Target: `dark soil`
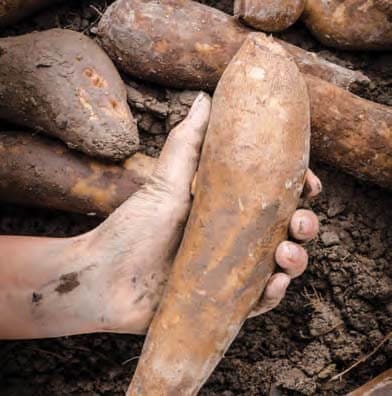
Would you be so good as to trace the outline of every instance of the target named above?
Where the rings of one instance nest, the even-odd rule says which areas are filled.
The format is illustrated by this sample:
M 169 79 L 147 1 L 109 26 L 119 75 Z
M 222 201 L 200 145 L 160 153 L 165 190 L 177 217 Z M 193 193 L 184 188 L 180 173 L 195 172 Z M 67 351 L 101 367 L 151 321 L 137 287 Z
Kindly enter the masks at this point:
M 319 237 L 307 246 L 310 256 L 310 265 L 306 274 L 292 283 L 285 299 L 273 312 L 248 321 L 227 354 L 202 391 L 201 395 L 338 395 L 345 394 L 391 366 L 392 346 L 392 194 L 376 187 L 362 184 L 350 177 L 324 165 L 313 163 L 313 167 L 322 180 L 325 190 L 318 199 L 312 202 L 304 202 L 304 207 L 311 207 L 319 216 L 321 228 Z M 122 395 L 127 387 L 143 343 L 143 337 L 122 335 L 99 334 L 38 341 L 0 342 L 0 396 L 99 395 Z M 156 156 L 165 140 L 166 133 L 185 113 L 194 93 L 177 94 L 155 87 L 146 87 L 134 82 L 129 82 L 141 95 L 130 102 L 139 120 L 139 127 L 142 132 L 143 151 Z M 392 54 L 352 54 L 327 50 L 314 41 L 299 24 L 281 36 L 307 49 L 319 52 L 328 59 L 349 67 L 363 70 L 373 80 L 369 86 L 358 88 L 358 95 L 392 106 Z M 60 236 L 76 235 L 90 229 L 99 223 L 99 219 L 45 210 L 2 205 L 0 209 L 0 233 Z M 0 35 L 14 34 L 60 26 L 91 33 L 106 2 L 85 0 L 51 8 L 12 29 L 3 30 Z M 341 378 L 333 380 L 335 376 L 371 352 L 375 352 Z M 216 5 L 230 13 L 232 5 L 231 0 L 223 0 Z

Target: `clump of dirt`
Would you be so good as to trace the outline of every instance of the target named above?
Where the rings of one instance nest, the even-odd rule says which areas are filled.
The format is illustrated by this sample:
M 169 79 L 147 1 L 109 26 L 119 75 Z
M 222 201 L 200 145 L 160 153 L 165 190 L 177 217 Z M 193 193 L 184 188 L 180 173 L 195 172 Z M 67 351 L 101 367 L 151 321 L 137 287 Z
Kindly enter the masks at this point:
M 331 168 L 314 162 L 312 166 L 323 182 L 324 191 L 317 200 L 302 203 L 317 212 L 321 225 L 319 237 L 307 245 L 310 258 L 309 268 L 305 275 L 293 281 L 284 300 L 278 308 L 267 314 L 247 321 L 236 340 L 201 392 L 205 396 L 264 395 L 343 395 L 391 366 L 392 346 L 392 228 L 391 193 L 370 185 L 365 185 Z M 98 395 L 123 395 L 136 366 L 144 338 L 124 335 L 98 334 L 49 340 L 0 342 L 0 396 Z M 167 132 L 183 118 L 194 97 L 195 92 L 177 92 L 126 79 L 129 102 L 137 118 L 142 140 L 142 150 L 150 155 L 157 156 L 166 138 Z M 345 66 L 363 70 L 371 79 L 371 84 L 357 89 L 361 96 L 385 104 L 392 104 L 391 53 L 347 53 L 328 50 L 317 43 L 300 23 L 280 36 L 285 39 Z M 0 208 L 0 234 L 64 236 L 77 235 L 95 227 L 99 222 L 97 218 L 2 204 Z M 94 36 L 94 28 L 107 2 L 86 0 L 65 3 L 48 9 L 13 28 L 0 31 L 1 36 L 57 27 L 67 27 Z M 209 4 L 228 12 L 232 10 L 232 0 L 213 1 L 207 0 Z M 368 355 L 366 359 L 343 376 L 338 374 Z

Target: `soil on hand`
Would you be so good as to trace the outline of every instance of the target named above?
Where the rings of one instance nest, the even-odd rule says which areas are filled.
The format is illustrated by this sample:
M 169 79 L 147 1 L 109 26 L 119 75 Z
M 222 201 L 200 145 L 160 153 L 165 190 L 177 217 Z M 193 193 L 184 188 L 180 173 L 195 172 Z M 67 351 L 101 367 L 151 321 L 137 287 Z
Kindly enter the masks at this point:
M 303 206 L 315 210 L 322 226 L 318 238 L 307 245 L 311 263 L 305 275 L 293 281 L 284 300 L 278 308 L 263 316 L 247 321 L 240 334 L 201 392 L 202 396 L 268 395 L 344 395 L 391 366 L 392 348 L 392 193 L 360 182 L 318 162 L 313 158 L 312 166 L 323 182 L 324 190 L 317 200 L 303 202 Z M 0 396 L 123 395 L 128 385 L 141 351 L 143 337 L 123 335 L 97 334 L 48 340 L 8 342 L 0 342 Z M 143 152 L 157 157 L 169 130 L 184 116 L 196 93 L 190 92 L 175 92 L 133 81 L 126 80 L 130 87 L 128 94 L 131 106 L 139 125 Z M 352 53 L 331 51 L 315 42 L 300 23 L 279 36 L 344 66 L 361 70 L 371 78 L 370 86 L 358 87 L 356 94 L 376 102 L 392 106 L 392 53 Z M 99 224 L 99 219 L 46 210 L 0 205 L 0 234 L 64 236 L 77 235 Z M 69 1 L 48 9 L 13 27 L 0 31 L 0 37 L 57 27 L 67 27 L 93 36 L 101 13 L 110 1 Z M 211 1 L 208 4 L 232 13 L 232 0 Z M 338 375 L 367 355 L 366 359 L 343 376 Z

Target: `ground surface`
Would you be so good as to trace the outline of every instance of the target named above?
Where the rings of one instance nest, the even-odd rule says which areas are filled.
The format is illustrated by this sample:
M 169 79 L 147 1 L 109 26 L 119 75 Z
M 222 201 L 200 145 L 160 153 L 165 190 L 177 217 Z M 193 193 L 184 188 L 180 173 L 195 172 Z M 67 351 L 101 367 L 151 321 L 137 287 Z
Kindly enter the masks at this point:
M 304 205 L 313 208 L 321 220 L 321 230 L 319 238 L 308 246 L 311 259 L 309 269 L 303 277 L 294 281 L 283 303 L 271 313 L 248 321 L 227 354 L 202 391 L 202 395 L 210 396 L 303 394 L 308 395 L 343 395 L 391 366 L 392 348 L 392 249 L 392 194 L 375 187 L 363 185 L 348 176 L 313 161 L 313 166 L 322 180 L 325 188 L 320 198 Z M 0 396 L 55 395 L 122 395 L 134 370 L 143 341 L 142 337 L 104 334 L 50 340 L 0 343 Z M 381 103 L 392 105 L 392 54 L 353 54 L 331 52 L 319 46 L 300 25 L 284 34 L 285 38 L 307 49 L 320 52 L 330 60 L 362 70 L 372 78 L 372 85 L 359 93 L 363 96 Z M 0 205 L 0 234 L 60 235 L 74 235 L 89 229 L 98 223 L 97 219 L 43 210 Z M 104 7 L 105 1 L 79 1 L 49 9 L 15 28 L 0 33 L 6 35 L 59 26 L 90 32 Z M 152 112 L 145 108 L 137 112 L 144 145 L 143 151 L 156 156 L 165 139 L 165 130 L 179 117 L 192 94 L 187 94 L 175 102 L 165 91 L 147 91 L 141 96 L 156 95 L 168 106 L 173 106 L 172 119 L 165 120 L 159 110 Z M 336 381 L 331 379 L 371 352 L 370 357 Z M 233 4 L 225 0 L 216 5 L 229 12 Z

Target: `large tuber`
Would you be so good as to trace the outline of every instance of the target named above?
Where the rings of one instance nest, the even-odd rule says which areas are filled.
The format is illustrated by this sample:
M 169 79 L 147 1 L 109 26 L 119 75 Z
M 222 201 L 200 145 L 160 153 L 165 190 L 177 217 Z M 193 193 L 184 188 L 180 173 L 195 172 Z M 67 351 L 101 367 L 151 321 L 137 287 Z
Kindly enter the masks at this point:
M 289 60 L 281 46 L 270 40 L 259 40 L 254 33 L 245 42 L 224 73 L 213 98 L 212 111 L 200 162 L 193 205 L 183 238 L 159 309 L 151 325 L 136 372 L 128 392 L 129 396 L 195 395 L 223 356 L 252 309 L 274 268 L 274 251 L 279 242 L 285 238 L 289 219 L 297 205 L 308 163 L 310 127 L 309 122 L 309 101 L 305 83 L 295 63 Z
M 117 0 L 106 10 L 98 26 L 98 34 L 105 50 L 122 71 L 137 78 L 176 88 L 213 91 L 222 73 L 247 36 L 250 30 L 237 23 L 234 18 L 218 10 L 190 0 L 162 0 L 158 2 L 147 0 Z M 366 77 L 361 73 L 350 70 L 327 61 L 317 55 L 282 41 L 279 41 L 294 58 L 301 71 L 327 80 L 344 88 L 348 88 L 354 83 L 367 81 Z M 262 36 L 266 41 L 268 36 Z
M 94 213 L 100 216 L 107 216 L 141 187 L 151 175 L 155 165 L 155 159 L 138 153 L 132 156 L 121 164 L 115 165 L 91 159 L 83 154 L 70 150 L 60 142 L 45 136 L 33 135 L 27 132 L 13 131 L 2 131 L 0 135 L 0 154 L 1 158 L 0 177 L 0 201 L 45 207 L 86 214 Z
M 128 107 L 126 89 L 116 69 L 110 59 L 94 41 L 82 34 L 64 29 L 53 29 L 41 32 L 36 32 L 20 36 L 0 39 L 0 117 L 7 120 L 60 138 L 71 148 L 83 151 L 89 155 L 114 160 L 123 160 L 138 148 L 138 133 L 136 124 Z
M 360 98 L 340 88 L 307 74 L 305 78 L 308 87 L 310 98 L 312 135 L 311 139 L 312 153 L 314 158 L 338 167 L 362 180 L 370 180 L 386 188 L 392 189 L 392 108 Z
M 317 39 L 325 45 L 340 49 L 355 50 L 392 50 L 392 2 L 388 0 L 330 0 L 326 1 L 316 0 L 307 0 L 303 17 L 304 22 L 308 28 Z
M 99 25 L 99 33 L 104 46 L 117 64 L 126 72 L 136 77 L 172 87 L 213 90 L 223 71 L 249 32 L 246 28 L 239 27 L 232 18 L 217 10 L 188 0 L 162 0 L 158 3 L 145 0 L 118 0 L 108 8 Z M 311 114 L 313 139 L 312 148 L 315 153 L 315 158 L 344 169 L 362 179 L 371 181 L 387 188 L 392 188 L 392 164 L 390 159 L 392 151 L 392 111 L 390 107 L 373 103 L 350 94 L 339 87 L 349 88 L 351 83 L 360 78 L 358 74 L 328 62 L 295 46 L 281 42 L 305 75 L 311 100 L 312 110 Z M 260 33 L 258 41 L 270 42 L 265 35 Z

